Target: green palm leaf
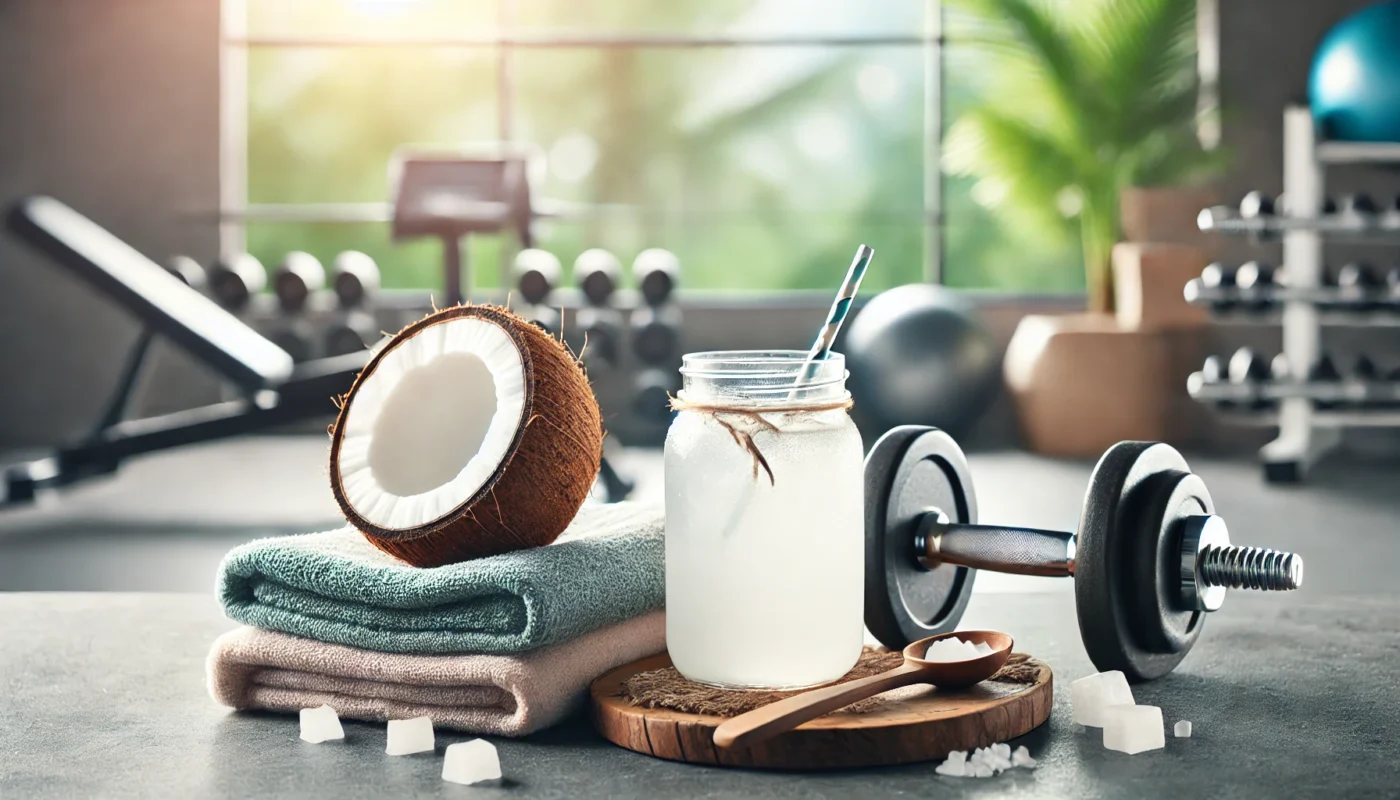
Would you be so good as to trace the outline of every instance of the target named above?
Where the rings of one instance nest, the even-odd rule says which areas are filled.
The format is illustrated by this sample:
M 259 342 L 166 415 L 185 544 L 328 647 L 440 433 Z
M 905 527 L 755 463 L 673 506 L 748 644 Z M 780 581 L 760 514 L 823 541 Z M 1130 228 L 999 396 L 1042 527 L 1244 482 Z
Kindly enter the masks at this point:
M 1125 186 L 1179 183 L 1212 174 L 1223 168 L 1224 154 L 1203 149 L 1196 134 L 1197 94 L 1194 33 L 1196 0 L 950 0 L 949 41 L 977 52 L 980 67 L 992 73 L 986 101 L 955 119 L 946 140 L 945 169 L 991 182 L 1005 191 L 987 193 L 991 207 L 1038 223 L 1046 233 L 1065 231 L 1065 193 L 1071 189 L 1080 202 L 1075 222 L 1083 243 L 1092 304 L 1099 310 L 1112 308 L 1108 255 L 1119 236 L 1118 195 Z

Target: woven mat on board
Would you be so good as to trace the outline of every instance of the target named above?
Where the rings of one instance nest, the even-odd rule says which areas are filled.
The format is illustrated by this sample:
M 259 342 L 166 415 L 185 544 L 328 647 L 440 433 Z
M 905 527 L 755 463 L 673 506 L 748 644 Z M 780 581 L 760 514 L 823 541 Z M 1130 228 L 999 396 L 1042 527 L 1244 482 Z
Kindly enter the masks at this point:
M 661 669 L 639 673 L 627 679 L 622 686 L 623 695 L 631 704 L 647 708 L 661 708 L 684 712 L 724 717 L 735 716 L 799 693 L 792 691 L 725 690 L 695 683 L 683 678 L 673 666 Z M 836 683 L 841 683 L 873 675 L 896 668 L 903 663 L 902 653 L 865 648 L 855 667 Z M 1040 668 L 1028 663 L 1029 655 L 1014 652 L 1004 667 L 991 677 L 989 681 L 1029 685 L 1036 682 Z M 883 701 L 881 695 L 848 705 L 842 711 L 846 713 L 863 713 L 877 708 Z

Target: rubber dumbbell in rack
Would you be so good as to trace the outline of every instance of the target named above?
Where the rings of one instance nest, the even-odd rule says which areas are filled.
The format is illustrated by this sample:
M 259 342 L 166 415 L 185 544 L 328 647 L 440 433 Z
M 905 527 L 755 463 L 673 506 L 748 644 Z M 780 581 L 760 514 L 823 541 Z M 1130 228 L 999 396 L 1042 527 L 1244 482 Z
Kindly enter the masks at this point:
M 313 296 L 325 288 L 326 274 L 321 262 L 312 255 L 301 251 L 293 251 L 286 254 L 274 272 L 272 282 L 279 312 L 279 321 L 268 337 L 298 362 L 310 360 L 314 355 L 315 326 L 305 316 Z
M 1228 363 L 1227 374 L 1229 383 L 1241 390 L 1241 394 L 1246 398 L 1243 402 L 1244 407 L 1254 410 L 1264 409 L 1274 404 L 1262 391 L 1263 385 L 1272 379 L 1270 365 L 1258 354 L 1244 346 L 1235 352 Z
M 362 351 L 378 342 L 384 336 L 373 312 L 374 301 L 381 285 L 380 270 L 371 256 L 359 251 L 345 251 L 338 254 L 331 264 L 331 285 L 336 298 L 337 308 L 333 319 L 325 331 L 324 349 L 327 356 L 343 355 Z
M 1073 577 L 1081 639 L 1092 662 L 1101 671 L 1120 670 L 1134 682 L 1155 679 L 1170 673 L 1200 639 L 1207 615 L 1221 609 L 1227 589 L 1290 590 L 1301 586 L 1304 561 L 1294 553 L 1234 545 L 1207 487 L 1175 449 L 1160 443 L 1123 442 L 1103 454 L 1090 478 L 1076 532 L 978 524 L 975 494 L 967 463 L 956 443 L 944 432 L 918 425 L 893 429 L 874 444 L 866 460 L 866 626 L 887 648 L 900 649 L 914 640 L 954 630 L 967 604 L 976 569 L 1024 575 Z
M 550 296 L 561 280 L 562 268 L 558 258 L 550 252 L 528 247 L 518 253 L 512 263 L 512 273 L 514 284 L 525 304 L 521 311 L 522 315 L 553 336 L 559 337 L 563 329 L 561 312 L 548 304 Z
M 257 258 L 247 253 L 239 253 L 219 258 L 209 270 L 209 291 L 214 300 L 225 308 L 236 312 L 245 310 L 255 296 L 267 287 L 267 272 Z
M 1350 263 L 1343 266 L 1338 272 L 1336 278 L 1336 285 L 1338 305 L 1348 311 L 1368 311 L 1378 306 L 1381 283 L 1379 277 L 1371 266 L 1361 263 Z
M 1275 271 L 1272 266 L 1260 261 L 1250 261 L 1240 266 L 1234 273 L 1234 283 L 1242 307 L 1250 311 L 1259 312 L 1267 310 L 1274 305 L 1272 291 L 1275 284 Z
M 1236 304 L 1235 295 L 1235 272 L 1219 262 L 1213 262 L 1204 268 L 1199 279 L 1200 285 L 1210 298 L 1210 305 L 1216 310 L 1222 312 L 1232 310 Z
M 604 249 L 596 248 L 583 251 L 574 262 L 574 278 L 586 302 L 577 312 L 571 336 L 565 336 L 573 348 L 590 368 L 601 366 L 607 368 L 615 368 L 620 360 L 624 326 L 621 312 L 610 306 L 621 280 L 621 265 L 615 255 Z
M 202 293 L 207 293 L 209 289 L 208 272 L 193 258 L 182 255 L 175 255 L 164 264 L 166 271 L 188 286 Z
M 642 251 L 634 260 L 632 269 L 644 304 L 633 310 L 630 321 L 632 350 L 637 359 L 647 367 L 636 376 L 633 408 L 638 417 L 656 426 L 664 426 L 671 418 L 669 397 L 679 389 L 679 374 L 676 367 L 680 357 L 681 310 L 674 302 L 674 293 L 680 281 L 679 259 L 670 251 L 655 248 Z

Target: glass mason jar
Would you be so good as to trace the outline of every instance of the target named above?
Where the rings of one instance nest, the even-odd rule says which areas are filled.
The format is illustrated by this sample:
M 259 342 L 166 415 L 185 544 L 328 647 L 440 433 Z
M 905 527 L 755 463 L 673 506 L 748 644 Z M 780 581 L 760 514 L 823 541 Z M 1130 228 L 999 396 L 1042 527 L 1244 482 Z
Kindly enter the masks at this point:
M 669 430 L 665 446 L 667 644 L 674 666 L 689 680 L 729 688 L 791 689 L 826 683 L 843 676 L 857 662 L 863 646 L 863 443 L 847 411 L 850 404 L 842 355 L 803 367 L 808 354 L 800 351 L 733 351 L 688 354 L 683 360 L 679 411 Z

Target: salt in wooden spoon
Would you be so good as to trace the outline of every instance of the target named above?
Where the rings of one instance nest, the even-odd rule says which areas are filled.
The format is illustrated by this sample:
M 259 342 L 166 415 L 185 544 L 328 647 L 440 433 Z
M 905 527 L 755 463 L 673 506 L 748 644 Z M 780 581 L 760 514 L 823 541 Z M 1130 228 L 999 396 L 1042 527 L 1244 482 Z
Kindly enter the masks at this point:
M 1011 654 L 1013 639 L 1007 634 L 994 631 L 961 631 L 917 640 L 903 650 L 904 663 L 900 667 L 873 676 L 808 691 L 767 705 L 725 721 L 714 731 L 713 740 L 716 746 L 726 748 L 749 746 L 761 742 L 842 707 L 892 689 L 915 684 L 930 684 L 947 689 L 968 687 L 989 678 L 1004 666 Z M 992 648 L 992 652 L 981 657 L 951 662 L 926 661 L 923 657 L 931 643 L 944 638 L 956 638 L 975 644 L 981 642 Z

